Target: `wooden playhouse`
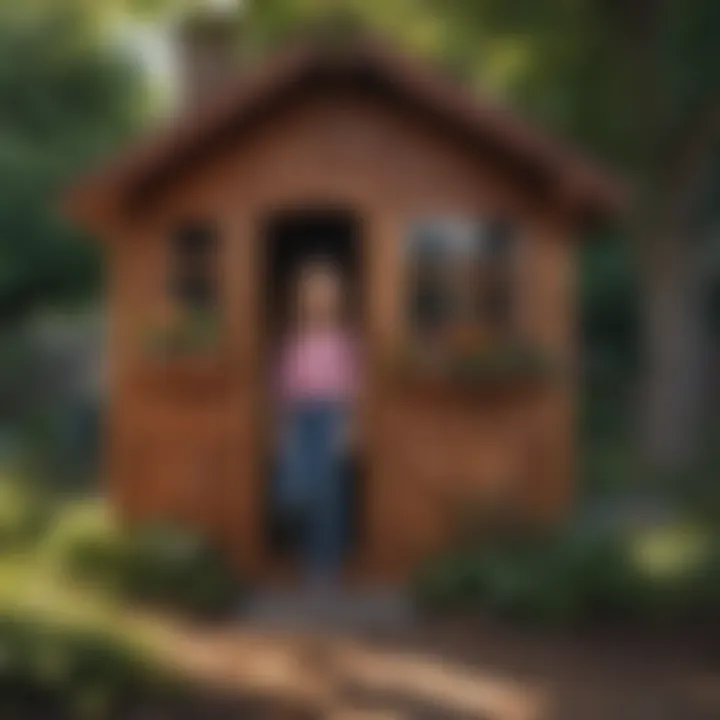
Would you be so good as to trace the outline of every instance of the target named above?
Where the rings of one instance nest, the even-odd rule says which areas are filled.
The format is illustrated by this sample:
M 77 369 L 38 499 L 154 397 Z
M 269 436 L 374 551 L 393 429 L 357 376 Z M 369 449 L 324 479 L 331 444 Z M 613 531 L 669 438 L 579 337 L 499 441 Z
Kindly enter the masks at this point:
M 461 515 L 476 507 L 546 521 L 562 515 L 572 497 L 575 379 L 576 244 L 586 221 L 613 212 L 618 198 L 611 182 L 575 155 L 429 69 L 369 40 L 340 49 L 295 48 L 242 75 L 176 122 L 73 187 L 68 196 L 71 215 L 104 240 L 107 266 L 109 398 L 106 428 L 107 493 L 126 521 L 169 520 L 185 523 L 219 540 L 252 577 L 277 577 L 268 509 L 269 428 L 267 365 L 289 272 L 308 253 L 323 252 L 338 260 L 352 282 L 364 347 L 366 370 L 355 496 L 355 541 L 348 564 L 351 574 L 367 581 L 404 578 L 422 557 L 449 541 Z M 191 325 L 186 318 L 201 316 L 207 321 Z

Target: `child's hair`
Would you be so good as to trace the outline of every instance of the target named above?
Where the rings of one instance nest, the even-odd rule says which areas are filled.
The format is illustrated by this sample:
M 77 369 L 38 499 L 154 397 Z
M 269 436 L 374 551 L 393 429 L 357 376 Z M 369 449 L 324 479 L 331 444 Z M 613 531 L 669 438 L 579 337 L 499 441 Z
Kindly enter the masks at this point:
M 343 273 L 340 267 L 332 258 L 324 256 L 312 256 L 299 264 L 295 272 L 295 284 L 296 288 L 306 279 L 315 275 L 327 275 L 335 278 L 342 279 Z
M 302 310 L 302 300 L 301 295 L 303 287 L 309 280 L 319 277 L 329 278 L 338 285 L 340 302 L 339 313 L 341 317 L 345 318 L 348 307 L 347 291 L 344 285 L 345 278 L 341 267 L 330 258 L 322 256 L 308 258 L 296 268 L 291 288 L 290 300 L 294 318 L 299 321 Z

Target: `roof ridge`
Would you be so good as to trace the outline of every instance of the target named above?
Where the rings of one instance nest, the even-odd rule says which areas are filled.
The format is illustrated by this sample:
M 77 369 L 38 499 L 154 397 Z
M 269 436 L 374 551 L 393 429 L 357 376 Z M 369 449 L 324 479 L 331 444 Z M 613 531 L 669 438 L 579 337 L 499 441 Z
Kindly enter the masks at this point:
M 188 151 L 205 136 L 214 134 L 226 124 L 299 79 L 321 72 L 335 73 L 341 78 L 359 72 L 372 72 L 377 79 L 390 84 L 396 92 L 410 93 L 414 99 L 432 108 L 448 122 L 492 141 L 503 152 L 562 179 L 561 184 L 570 191 L 574 201 L 591 206 L 604 214 L 615 212 L 621 207 L 623 193 L 616 182 L 562 142 L 517 117 L 507 105 L 492 100 L 441 72 L 436 66 L 410 58 L 376 36 L 363 35 L 343 45 L 333 47 L 299 43 L 259 63 L 249 71 L 241 74 L 241 80 L 197 111 L 183 114 L 158 128 L 147 139 L 120 155 L 119 159 L 80 179 L 65 196 L 65 206 L 69 214 L 87 222 L 99 209 L 118 199 L 126 190 L 178 155 Z

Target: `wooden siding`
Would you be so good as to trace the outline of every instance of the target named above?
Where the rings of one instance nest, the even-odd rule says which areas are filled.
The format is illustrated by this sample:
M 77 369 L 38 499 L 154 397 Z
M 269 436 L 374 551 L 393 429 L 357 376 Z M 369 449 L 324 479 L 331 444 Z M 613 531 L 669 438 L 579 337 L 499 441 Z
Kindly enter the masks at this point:
M 262 421 L 266 399 L 264 387 L 263 242 L 260 230 L 269 213 L 285 208 L 337 206 L 355 211 L 362 220 L 364 296 L 368 365 L 363 411 L 367 482 L 365 539 L 354 564 L 358 576 L 368 580 L 404 577 L 419 559 L 448 541 L 456 509 L 468 498 L 491 497 L 501 486 L 534 515 L 551 518 L 564 510 L 571 496 L 573 440 L 574 270 L 570 224 L 560 204 L 535 198 L 513 185 L 510 176 L 421 120 L 354 92 L 338 92 L 303 99 L 199 161 L 138 216 L 114 227 L 108 252 L 112 412 L 108 424 L 108 489 L 122 516 L 132 521 L 161 517 L 180 519 L 211 533 L 229 546 L 239 565 L 252 574 L 267 577 L 269 565 L 262 526 Z M 499 213 L 513 218 L 522 232 L 517 278 L 518 322 L 527 335 L 557 355 L 568 371 L 558 382 L 537 391 L 516 391 L 503 396 L 470 398 L 435 395 L 398 386 L 386 370 L 406 337 L 404 240 L 411 220 L 419 217 L 452 213 L 481 216 Z M 195 218 L 211 218 L 220 229 L 224 341 L 215 357 L 165 364 L 147 357 L 141 340 L 147 328 L 174 312 L 167 290 L 167 236 L 178 223 Z

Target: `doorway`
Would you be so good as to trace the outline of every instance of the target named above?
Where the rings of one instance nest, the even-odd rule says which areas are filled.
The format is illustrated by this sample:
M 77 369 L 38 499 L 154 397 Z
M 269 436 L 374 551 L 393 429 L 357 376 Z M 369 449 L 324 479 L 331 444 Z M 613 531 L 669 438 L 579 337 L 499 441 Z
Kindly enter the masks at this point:
M 264 468 L 265 543 L 273 560 L 292 565 L 297 561 L 305 530 L 302 517 L 294 517 L 284 512 L 276 492 L 278 431 L 275 409 L 277 399 L 273 391 L 277 360 L 282 338 L 290 326 L 294 283 L 299 268 L 309 262 L 318 260 L 333 264 L 339 271 L 345 288 L 347 321 L 362 344 L 363 290 L 360 219 L 354 212 L 332 208 L 304 208 L 276 211 L 267 218 L 262 229 L 264 256 L 264 321 L 262 326 L 264 337 L 264 365 L 268 370 L 265 388 L 267 415 L 263 420 Z M 346 563 L 362 543 L 365 498 L 362 454 L 354 451 L 344 458 L 346 485 L 343 496 L 344 532 L 344 556 Z

